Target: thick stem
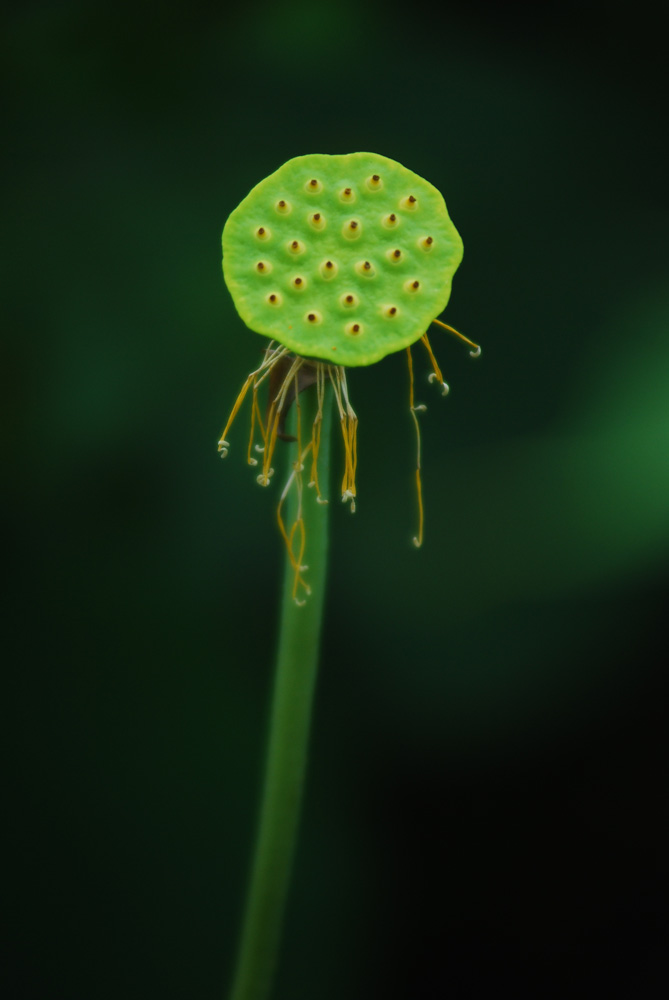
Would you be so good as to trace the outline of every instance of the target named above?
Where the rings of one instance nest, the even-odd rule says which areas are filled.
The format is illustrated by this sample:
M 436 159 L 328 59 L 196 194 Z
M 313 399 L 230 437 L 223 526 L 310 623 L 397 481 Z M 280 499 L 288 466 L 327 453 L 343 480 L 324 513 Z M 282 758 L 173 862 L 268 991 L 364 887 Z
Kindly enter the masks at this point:
M 229 1000 L 268 1000 L 272 987 L 295 848 L 305 776 L 313 698 L 317 671 L 326 579 L 328 506 L 317 503 L 314 491 L 306 488 L 303 495 L 303 514 L 306 537 L 305 560 L 309 567 L 305 575 L 312 592 L 303 606 L 298 606 L 292 598 L 294 571 L 287 557 L 284 579 L 275 683 L 269 728 L 266 768 L 255 851 L 247 898 L 236 972 Z M 329 484 L 331 402 L 329 385 L 325 400 L 319 462 L 320 480 L 326 492 Z M 310 428 L 317 411 L 317 396 L 314 386 L 300 394 L 302 429 Z M 288 500 L 286 524 L 293 524 L 298 497 L 294 488 Z M 289 471 L 297 456 L 297 445 L 290 445 Z

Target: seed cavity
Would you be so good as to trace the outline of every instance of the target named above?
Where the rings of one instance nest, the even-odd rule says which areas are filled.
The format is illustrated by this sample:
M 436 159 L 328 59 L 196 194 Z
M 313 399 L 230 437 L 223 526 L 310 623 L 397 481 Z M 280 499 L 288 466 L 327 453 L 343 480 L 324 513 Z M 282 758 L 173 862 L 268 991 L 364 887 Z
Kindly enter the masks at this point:
M 395 213 L 390 213 L 382 218 L 382 224 L 385 228 L 390 229 L 396 228 L 399 223 L 399 219 Z
M 383 182 L 378 174 L 374 174 L 366 180 L 366 184 L 367 188 L 371 191 L 379 191 L 383 186 Z
M 390 305 L 385 308 L 384 312 L 387 317 L 392 318 L 396 317 L 399 313 L 398 308 L 394 305 Z
M 355 200 L 355 195 L 351 187 L 347 187 L 340 191 L 339 197 L 342 202 L 347 203 L 353 203 Z
M 434 243 L 434 239 L 430 236 L 422 237 L 418 242 L 420 248 L 427 252 L 431 251 L 433 247 Z
M 272 269 L 272 266 L 270 262 L 266 260 L 260 260 L 255 264 L 255 269 L 257 273 L 265 275 L 270 273 Z
M 365 277 L 371 277 L 375 275 L 375 270 L 371 262 L 367 260 L 358 262 L 355 266 L 355 269 L 357 273 Z
M 292 283 L 293 287 L 297 290 L 302 291 L 306 288 L 306 281 L 303 276 L 298 275 L 293 278 Z
M 414 211 L 418 208 L 418 203 L 416 198 L 412 193 L 401 200 L 400 207 L 406 210 L 410 211 Z
M 364 331 L 361 323 L 355 322 L 346 325 L 346 331 L 349 335 L 356 336 L 360 335 Z
M 284 215 L 288 215 L 292 210 L 292 205 L 286 199 L 281 199 L 276 203 L 275 208 L 278 214 Z
M 321 212 L 317 212 L 310 215 L 308 220 L 310 225 L 316 230 L 321 231 L 325 228 L 326 224 L 325 218 L 323 216 Z
M 354 308 L 359 305 L 359 299 L 353 292 L 349 292 L 342 295 L 339 300 L 340 304 L 345 308 L 349 309 Z
M 310 325 L 316 325 L 322 322 L 322 316 L 320 312 L 316 310 L 311 310 L 305 317 L 306 322 Z
M 362 232 L 362 225 L 359 219 L 352 219 L 343 225 L 342 233 L 344 237 L 350 240 L 354 240 L 359 238 Z
M 304 252 L 306 248 L 304 243 L 300 240 L 294 239 L 288 245 L 288 249 L 290 253 L 294 255 L 298 255 Z
M 407 292 L 412 293 L 418 292 L 421 286 L 419 280 L 415 279 L 411 279 L 404 283 L 404 288 Z
M 305 185 L 306 191 L 313 194 L 315 193 L 319 193 L 323 190 L 323 186 L 321 182 L 316 178 L 311 178 Z
M 386 256 L 391 263 L 397 264 L 402 260 L 403 256 L 402 251 L 398 248 L 394 248 L 396 249 L 391 249 L 386 252 Z
M 335 277 L 338 271 L 338 265 L 331 259 L 327 259 L 321 263 L 319 269 L 321 276 L 327 280 L 329 280 Z
M 256 229 L 255 233 L 256 237 L 260 240 L 266 241 L 271 237 L 271 233 L 269 229 L 261 226 Z
M 276 292 L 273 292 L 266 296 L 266 302 L 271 306 L 276 307 L 282 304 L 282 298 L 280 294 Z

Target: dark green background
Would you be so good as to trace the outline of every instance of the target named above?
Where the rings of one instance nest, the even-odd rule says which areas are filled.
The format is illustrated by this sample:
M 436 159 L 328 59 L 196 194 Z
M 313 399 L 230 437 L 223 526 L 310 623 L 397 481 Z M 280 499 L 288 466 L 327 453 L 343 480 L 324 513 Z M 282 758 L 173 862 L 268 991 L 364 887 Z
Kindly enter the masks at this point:
M 333 503 L 331 576 L 306 809 L 277 992 L 282 1000 L 515 996 L 660 995 L 665 727 L 661 678 L 669 538 L 669 309 L 662 31 L 643 6 L 447 5 L 262 0 L 239 8 L 70 2 L 24 4 L 6 22 L 3 248 L 6 550 L 10 776 L 8 924 L 16 972 L 13 998 L 220 997 L 230 969 L 249 854 L 270 686 L 281 550 L 274 519 L 277 490 L 261 491 L 243 460 L 244 419 L 223 465 L 215 444 L 232 401 L 262 344 L 237 318 L 220 274 L 220 233 L 226 217 L 253 185 L 295 154 L 369 149 L 397 159 L 441 189 L 466 247 L 446 318 L 484 346 L 477 363 L 454 338 L 432 336 L 452 394 L 444 401 L 424 380 L 428 366 L 417 360 L 423 431 L 426 546 L 414 551 L 413 443 L 403 356 L 352 372 L 349 384 L 360 419 L 359 505 L 355 518 Z

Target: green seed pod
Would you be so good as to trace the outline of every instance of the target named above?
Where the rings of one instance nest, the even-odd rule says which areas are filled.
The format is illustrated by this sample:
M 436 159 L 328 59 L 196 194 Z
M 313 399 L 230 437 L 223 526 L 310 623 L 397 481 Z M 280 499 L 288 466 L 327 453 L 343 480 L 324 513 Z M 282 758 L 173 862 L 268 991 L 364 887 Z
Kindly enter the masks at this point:
M 255 187 L 229 217 L 223 232 L 223 275 L 238 312 L 249 328 L 280 343 L 298 355 L 346 366 L 366 366 L 419 340 L 448 303 L 453 275 L 463 256 L 462 240 L 449 217 L 443 197 L 435 187 L 395 161 L 371 152 L 342 155 L 311 154 L 291 159 Z

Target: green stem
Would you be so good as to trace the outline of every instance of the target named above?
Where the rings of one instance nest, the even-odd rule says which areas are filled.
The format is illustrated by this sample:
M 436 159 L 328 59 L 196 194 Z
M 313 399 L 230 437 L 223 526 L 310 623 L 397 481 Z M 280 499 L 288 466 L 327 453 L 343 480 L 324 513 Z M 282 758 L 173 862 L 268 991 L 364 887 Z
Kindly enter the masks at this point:
M 306 769 L 311 716 L 317 669 L 326 577 L 328 506 L 317 503 L 313 490 L 303 489 L 303 514 L 306 537 L 305 559 L 309 567 L 306 577 L 312 592 L 302 607 L 292 599 L 294 572 L 287 557 L 281 609 L 277 665 L 269 731 L 266 767 L 255 852 L 247 898 L 236 972 L 229 1000 L 267 1000 L 271 993 L 296 842 Z M 324 407 L 319 463 L 320 479 L 326 490 L 329 482 L 331 399 L 328 385 Z M 313 385 L 299 396 L 302 430 L 310 429 L 317 410 L 316 390 Z M 295 517 L 297 498 L 294 487 L 288 497 L 286 523 L 290 527 Z M 289 471 L 297 455 L 297 445 L 290 445 Z

